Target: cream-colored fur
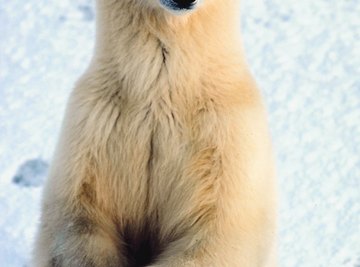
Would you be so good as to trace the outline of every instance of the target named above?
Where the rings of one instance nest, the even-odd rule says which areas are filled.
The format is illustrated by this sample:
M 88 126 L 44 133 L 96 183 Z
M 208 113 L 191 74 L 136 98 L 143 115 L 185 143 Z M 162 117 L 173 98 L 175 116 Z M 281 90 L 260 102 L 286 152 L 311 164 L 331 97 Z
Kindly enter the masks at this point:
M 175 15 L 156 4 L 158 0 L 97 0 L 97 41 L 94 56 L 89 68 L 77 84 L 70 98 L 60 140 L 44 192 L 41 225 L 34 254 L 33 267 L 123 267 L 127 266 L 176 267 L 275 267 L 275 186 L 273 165 L 265 112 L 259 93 L 245 63 L 237 26 L 239 17 L 237 0 L 204 0 L 198 8 L 188 13 Z

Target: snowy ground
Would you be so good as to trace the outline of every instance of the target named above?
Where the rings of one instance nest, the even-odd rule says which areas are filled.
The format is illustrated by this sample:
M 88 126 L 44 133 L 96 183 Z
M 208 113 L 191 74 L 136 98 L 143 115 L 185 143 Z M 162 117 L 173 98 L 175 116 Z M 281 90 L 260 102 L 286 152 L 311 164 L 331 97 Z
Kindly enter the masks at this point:
M 360 2 L 356 0 L 243 0 L 243 28 L 249 63 L 263 91 L 270 113 L 270 122 L 278 163 L 280 195 L 280 217 L 279 250 L 281 267 L 360 267 L 360 15 Z M 94 31 L 94 14 L 92 0 L 0 0 L 0 267 L 24 267 L 28 259 L 39 214 L 39 203 L 42 183 L 54 148 L 66 100 L 74 82 L 87 65 L 92 51 Z

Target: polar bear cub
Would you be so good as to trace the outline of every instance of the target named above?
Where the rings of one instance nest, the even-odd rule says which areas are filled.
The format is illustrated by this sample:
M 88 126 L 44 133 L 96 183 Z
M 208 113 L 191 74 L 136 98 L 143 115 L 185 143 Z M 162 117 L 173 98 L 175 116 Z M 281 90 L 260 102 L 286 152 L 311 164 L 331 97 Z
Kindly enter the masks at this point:
M 35 247 L 33 267 L 186 267 L 275 267 L 276 190 L 271 149 L 265 113 L 261 98 L 245 62 L 238 29 L 239 21 L 238 0 L 97 0 L 97 33 L 95 53 L 88 69 L 77 83 L 70 97 L 60 139 L 44 191 L 41 223 Z

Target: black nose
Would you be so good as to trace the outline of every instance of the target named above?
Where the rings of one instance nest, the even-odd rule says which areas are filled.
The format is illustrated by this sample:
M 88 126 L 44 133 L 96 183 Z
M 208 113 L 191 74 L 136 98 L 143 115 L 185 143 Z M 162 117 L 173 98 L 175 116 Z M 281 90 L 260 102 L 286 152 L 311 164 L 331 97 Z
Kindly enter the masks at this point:
M 176 5 L 177 8 L 182 9 L 189 9 L 194 5 L 197 0 L 173 0 L 173 1 Z

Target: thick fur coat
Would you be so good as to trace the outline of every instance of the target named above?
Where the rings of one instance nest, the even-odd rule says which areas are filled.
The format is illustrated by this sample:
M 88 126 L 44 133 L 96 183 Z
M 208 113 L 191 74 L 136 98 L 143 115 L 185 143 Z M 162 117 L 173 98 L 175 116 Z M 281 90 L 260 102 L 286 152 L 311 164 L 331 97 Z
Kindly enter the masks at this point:
M 246 65 L 238 32 L 239 18 L 238 0 L 205 0 L 193 11 L 175 15 L 159 6 L 156 0 L 97 0 L 97 33 L 95 53 L 88 69 L 76 85 L 70 97 L 61 135 L 44 193 L 41 223 L 35 247 L 33 267 L 138 267 L 142 266 L 161 267 L 275 267 L 275 241 L 276 209 L 274 172 L 265 112 L 260 95 Z

